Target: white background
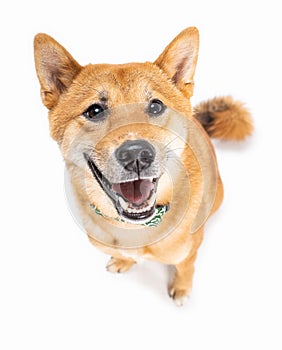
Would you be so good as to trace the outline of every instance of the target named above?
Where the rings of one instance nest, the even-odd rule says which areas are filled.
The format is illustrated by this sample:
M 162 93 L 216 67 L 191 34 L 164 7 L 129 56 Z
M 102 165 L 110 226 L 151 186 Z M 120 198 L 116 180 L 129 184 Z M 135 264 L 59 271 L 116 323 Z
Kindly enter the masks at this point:
M 14 1 L 0 4 L 1 66 L 1 155 L 0 318 L 0 348 L 4 350 L 17 349 L 132 349 L 253 349 L 266 349 L 277 350 L 282 348 L 282 304 L 281 269 L 282 265 L 281 192 L 281 118 L 281 61 L 281 12 L 278 1 L 218 1 L 139 1 Z M 221 210 L 207 223 L 205 240 L 199 252 L 192 295 L 186 307 L 177 308 L 167 296 L 168 267 L 146 261 L 125 275 L 113 275 L 106 272 L 105 267 L 108 258 L 91 246 L 85 235 L 75 224 L 65 202 L 63 181 L 64 167 L 58 148 L 48 135 L 47 111 L 40 102 L 39 86 L 35 73 L 32 48 L 33 36 L 39 32 L 47 32 L 63 44 L 81 64 L 106 62 L 113 63 L 154 60 L 168 43 L 183 29 L 191 25 L 198 26 L 201 36 L 200 56 L 195 79 L 196 85 L 193 103 L 218 95 L 230 94 L 246 102 L 252 112 L 256 129 L 254 136 L 241 145 L 216 142 L 217 155 L 225 187 L 225 200 Z

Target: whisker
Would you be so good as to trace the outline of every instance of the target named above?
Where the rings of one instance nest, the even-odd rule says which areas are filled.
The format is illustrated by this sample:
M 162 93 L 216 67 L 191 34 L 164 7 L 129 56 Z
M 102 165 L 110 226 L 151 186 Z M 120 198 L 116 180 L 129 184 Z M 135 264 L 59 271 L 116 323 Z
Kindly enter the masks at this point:
M 164 147 L 164 150 L 166 148 L 179 137 L 177 135 L 176 137 L 169 141 Z
M 101 78 L 98 74 L 95 78 L 99 83 L 102 87 L 103 89 L 104 90 L 100 91 L 96 89 L 93 89 L 96 91 L 101 95 L 107 91 L 103 84 L 103 79 L 101 79 Z
M 95 88 L 91 88 L 98 93 L 100 95 L 104 92 Z
M 171 152 L 173 152 L 177 150 L 183 150 L 186 148 L 184 147 L 178 147 L 180 148 L 176 148 L 169 150 L 167 150 L 166 153 L 167 154 Z
M 171 154 L 167 156 L 167 159 L 179 159 L 181 158 L 177 155 L 175 154 Z
M 174 163 L 178 165 L 179 164 L 183 165 L 183 164 L 182 160 L 178 157 L 168 157 L 167 160 L 169 160 Z
M 154 80 L 154 75 L 152 74 L 149 79 L 145 87 L 145 92 L 146 90 L 148 94 L 150 91 L 148 88 L 150 83 Z M 151 96 L 150 97 L 151 99 Z

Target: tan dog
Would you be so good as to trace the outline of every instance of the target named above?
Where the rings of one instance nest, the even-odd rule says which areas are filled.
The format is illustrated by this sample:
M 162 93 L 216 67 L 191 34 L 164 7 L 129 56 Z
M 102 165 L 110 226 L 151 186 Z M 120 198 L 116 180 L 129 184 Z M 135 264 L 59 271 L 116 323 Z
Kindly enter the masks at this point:
M 134 63 L 114 65 L 103 64 L 80 66 L 64 48 L 47 34 L 37 34 L 34 43 L 36 68 L 41 87 L 41 97 L 44 104 L 49 110 L 49 116 L 51 136 L 57 141 L 65 160 L 82 221 L 91 242 L 112 257 L 107 266 L 109 272 L 124 272 L 131 268 L 139 257 L 174 265 L 176 269 L 175 277 L 169 288 L 169 295 L 181 306 L 191 289 L 196 255 L 203 238 L 203 228 L 205 220 L 220 207 L 223 196 L 223 188 L 209 136 L 227 140 L 241 140 L 252 133 L 252 125 L 250 115 L 240 102 L 233 101 L 231 97 L 216 98 L 198 105 L 193 111 L 189 100 L 193 93 L 193 79 L 198 55 L 199 37 L 197 28 L 187 28 L 174 39 L 154 63 Z M 156 213 L 162 213 L 162 221 L 155 227 L 142 228 L 147 224 L 156 222 Z

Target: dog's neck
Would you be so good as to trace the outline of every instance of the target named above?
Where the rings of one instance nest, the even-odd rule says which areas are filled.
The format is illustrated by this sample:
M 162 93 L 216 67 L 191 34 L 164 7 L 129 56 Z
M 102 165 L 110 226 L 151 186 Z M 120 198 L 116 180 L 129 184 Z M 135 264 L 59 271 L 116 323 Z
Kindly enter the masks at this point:
M 142 226 L 149 226 L 147 227 L 157 226 L 162 220 L 163 215 L 169 210 L 169 205 L 164 205 L 156 208 L 154 216 L 149 219 L 149 220 L 142 224 Z M 93 211 L 98 215 L 104 217 L 108 219 L 112 219 L 112 220 L 121 222 L 125 222 L 127 221 L 119 217 L 111 218 L 108 216 L 103 214 L 94 204 L 90 203 L 90 206 Z

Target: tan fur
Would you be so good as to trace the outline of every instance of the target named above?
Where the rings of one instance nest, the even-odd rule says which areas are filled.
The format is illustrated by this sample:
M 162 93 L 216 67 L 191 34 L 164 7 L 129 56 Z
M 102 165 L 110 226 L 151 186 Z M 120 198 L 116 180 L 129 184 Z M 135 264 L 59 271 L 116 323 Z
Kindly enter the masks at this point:
M 183 140 L 181 160 L 189 177 L 190 185 L 189 199 L 185 193 L 177 199 L 178 203 L 165 214 L 166 223 L 170 226 L 174 223 L 178 208 L 187 207 L 187 211 L 179 224 L 170 235 L 156 243 L 138 248 L 126 249 L 115 248 L 117 239 L 113 238 L 110 245 L 103 244 L 94 238 L 91 233 L 95 230 L 97 217 L 89 206 L 89 200 L 96 205 L 108 216 L 101 224 L 111 239 L 111 233 L 108 229 L 108 221 L 115 227 L 127 228 L 135 225 L 111 220 L 118 214 L 105 193 L 94 179 L 89 169 L 85 171 L 76 166 L 68 157 L 69 151 L 76 136 L 86 124 L 83 113 L 91 104 L 106 101 L 108 108 L 114 109 L 124 105 L 149 102 L 152 98 L 161 100 L 166 106 L 186 116 L 187 120 L 194 121 L 201 130 L 200 122 L 210 135 L 227 139 L 242 139 L 252 131 L 248 112 L 238 103 L 229 98 L 215 99 L 197 106 L 193 114 L 189 98 L 192 97 L 194 84 L 193 79 L 198 55 L 199 37 L 197 28 L 187 28 L 174 39 L 154 63 L 134 63 L 114 65 L 101 64 L 80 66 L 62 46 L 46 34 L 38 34 L 34 41 L 36 69 L 40 84 L 42 101 L 49 110 L 50 131 L 52 136 L 58 143 L 69 171 L 73 174 L 72 184 L 85 226 L 91 243 L 112 257 L 107 267 L 110 272 L 124 272 L 134 265 L 136 256 L 176 266 L 175 278 L 168 292 L 180 306 L 191 289 L 196 255 L 203 238 L 203 226 L 199 227 L 196 233 L 190 234 L 193 222 L 198 211 L 202 196 L 209 195 L 203 193 L 202 170 L 198 160 Z M 97 131 L 93 131 L 94 136 L 104 131 L 106 136 L 95 144 L 95 150 L 98 155 L 98 165 L 102 172 L 106 166 L 105 159 L 125 141 L 143 138 L 155 144 L 160 141 L 166 145 L 174 136 L 169 131 L 171 123 L 176 122 L 169 116 L 163 122 L 163 130 L 151 125 L 142 126 L 135 124 L 107 132 L 109 126 L 108 122 L 103 123 Z M 175 188 L 165 175 L 160 178 L 157 196 L 157 205 L 170 203 L 173 191 L 181 191 L 183 184 L 186 180 L 185 174 L 181 173 Z M 223 188 L 219 173 L 216 168 L 216 191 L 213 205 L 208 216 L 218 209 L 223 197 Z M 213 150 L 207 135 L 202 128 L 203 136 Z M 203 116 L 208 114 L 210 125 L 205 125 L 206 120 Z
M 253 131 L 253 126 L 250 113 L 241 101 L 236 101 L 230 96 L 226 96 L 224 97 L 219 97 L 206 101 L 202 102 L 194 108 L 194 115 L 201 123 L 209 135 L 214 138 L 218 138 L 224 140 L 233 140 L 237 141 L 242 140 L 251 135 Z

